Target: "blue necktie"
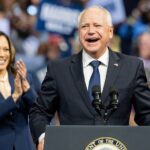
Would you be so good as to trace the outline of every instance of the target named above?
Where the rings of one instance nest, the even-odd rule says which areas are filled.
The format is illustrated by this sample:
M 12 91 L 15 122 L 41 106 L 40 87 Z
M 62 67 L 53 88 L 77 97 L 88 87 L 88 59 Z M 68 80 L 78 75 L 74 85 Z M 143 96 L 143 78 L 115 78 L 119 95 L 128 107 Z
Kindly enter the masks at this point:
M 98 68 L 101 63 L 100 61 L 95 61 L 97 60 L 93 61 L 89 64 L 93 67 L 93 72 L 90 79 L 89 84 L 88 91 L 91 102 L 93 100 L 92 91 L 92 87 L 96 85 L 100 85 L 100 76 L 99 69 Z

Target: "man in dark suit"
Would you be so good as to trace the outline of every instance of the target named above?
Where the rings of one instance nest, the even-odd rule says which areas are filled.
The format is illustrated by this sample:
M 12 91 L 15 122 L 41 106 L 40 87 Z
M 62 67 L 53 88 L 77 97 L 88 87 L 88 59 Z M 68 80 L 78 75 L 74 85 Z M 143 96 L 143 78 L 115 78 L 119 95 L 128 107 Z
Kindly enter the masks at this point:
M 57 111 L 61 125 L 105 125 L 103 124 L 112 125 L 128 125 L 131 108 L 132 104 L 134 106 L 136 114 L 135 119 L 139 125 L 150 125 L 150 92 L 148 88 L 142 61 L 136 58 L 113 52 L 108 48 L 108 44 L 113 35 L 113 30 L 110 13 L 106 9 L 95 6 L 84 10 L 79 17 L 79 21 L 78 25 L 80 42 L 83 48 L 81 52 L 68 58 L 50 62 L 47 68 L 47 73 L 42 85 L 40 94 L 31 112 L 30 119 L 31 130 L 33 135 L 34 140 L 37 144 L 39 141 L 38 150 L 42 149 L 44 143 L 43 134 L 45 131 L 45 126 L 49 124 L 55 112 Z M 118 90 L 119 96 L 119 105 L 116 111 L 112 113 L 107 122 L 98 114 L 92 106 L 93 97 L 91 97 L 91 85 L 100 85 L 101 91 L 102 93 L 101 98 L 103 105 L 107 106 L 111 102 L 110 92 L 110 88 L 113 87 Z

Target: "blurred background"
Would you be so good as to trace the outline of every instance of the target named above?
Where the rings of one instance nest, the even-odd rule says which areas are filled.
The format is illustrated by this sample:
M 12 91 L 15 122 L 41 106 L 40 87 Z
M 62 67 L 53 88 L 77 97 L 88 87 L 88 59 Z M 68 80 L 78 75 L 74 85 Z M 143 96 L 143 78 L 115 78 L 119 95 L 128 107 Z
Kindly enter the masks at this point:
M 29 72 L 32 73 L 36 90 L 39 91 L 41 83 L 42 82 L 46 72 L 46 65 L 48 60 L 57 59 L 57 58 L 69 56 L 80 51 L 81 50 L 78 38 L 76 24 L 77 26 L 77 18 L 80 12 L 85 8 L 94 5 L 101 5 L 110 11 L 112 16 L 114 27 L 114 37 L 110 43 L 110 47 L 115 51 L 120 51 L 128 55 L 134 55 L 138 57 L 143 60 L 149 84 L 150 82 L 150 0 L 92 0 L 0 0 L 0 30 L 4 32 L 11 37 L 14 46 L 16 50 L 16 60 L 22 58 L 25 63 Z

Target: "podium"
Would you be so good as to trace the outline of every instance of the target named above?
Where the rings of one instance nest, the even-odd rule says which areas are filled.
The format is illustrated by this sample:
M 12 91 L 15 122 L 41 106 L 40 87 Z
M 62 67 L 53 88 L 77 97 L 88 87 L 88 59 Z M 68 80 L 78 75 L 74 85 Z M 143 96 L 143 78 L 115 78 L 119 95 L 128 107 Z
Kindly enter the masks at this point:
M 146 126 L 135 127 L 125 126 L 76 126 L 72 125 L 68 126 L 64 126 L 60 125 L 62 126 L 47 126 L 46 129 L 46 134 L 45 139 L 44 150 L 150 150 L 150 127 Z

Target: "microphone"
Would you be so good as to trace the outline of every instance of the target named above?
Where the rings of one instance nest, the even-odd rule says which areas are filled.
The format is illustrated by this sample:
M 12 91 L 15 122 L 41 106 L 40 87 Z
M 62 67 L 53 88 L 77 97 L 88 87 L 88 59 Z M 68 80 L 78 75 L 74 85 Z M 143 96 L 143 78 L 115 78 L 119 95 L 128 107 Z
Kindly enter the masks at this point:
M 102 104 L 101 100 L 100 96 L 101 98 L 100 86 L 98 85 L 94 85 L 92 88 L 92 95 L 94 99 L 93 98 L 92 105 L 99 114 L 101 115 L 101 112 L 100 112 L 102 108 Z
M 119 104 L 119 98 L 118 100 L 119 95 L 118 90 L 113 87 L 111 87 L 110 90 L 110 98 L 111 96 L 110 107 L 114 110 L 116 110 L 118 108 Z

